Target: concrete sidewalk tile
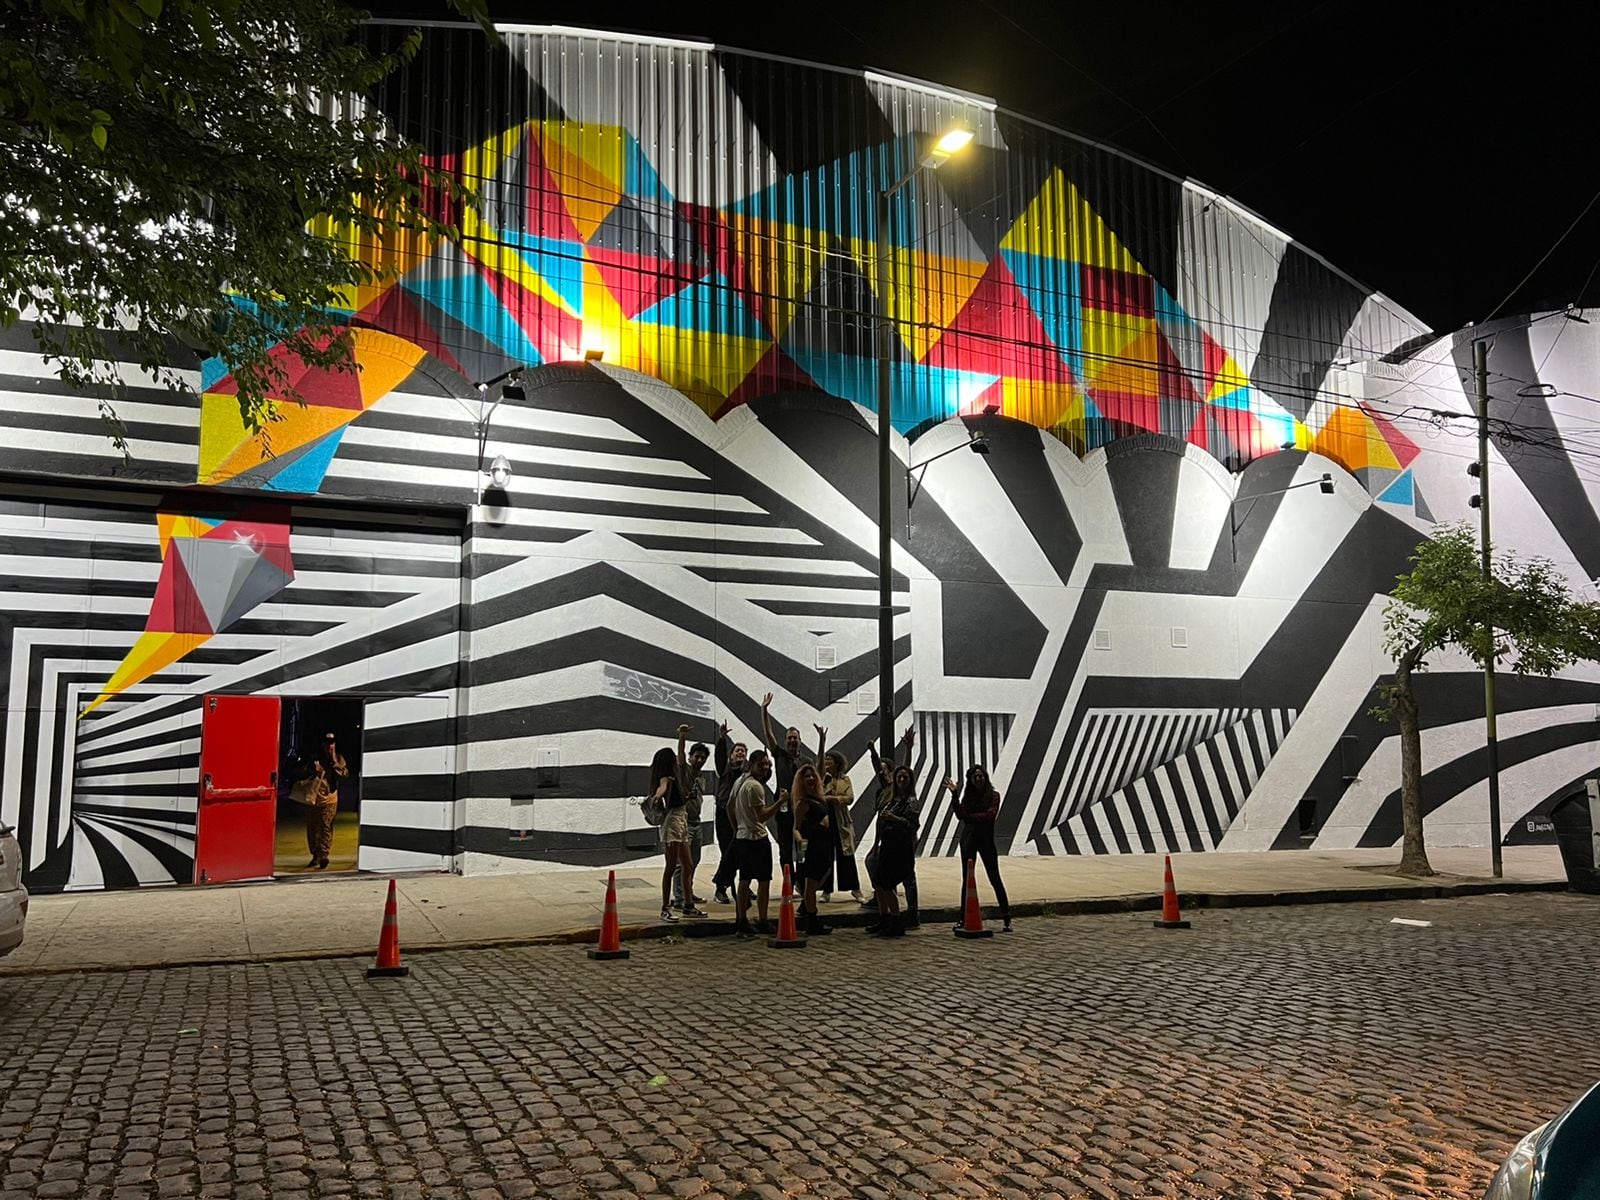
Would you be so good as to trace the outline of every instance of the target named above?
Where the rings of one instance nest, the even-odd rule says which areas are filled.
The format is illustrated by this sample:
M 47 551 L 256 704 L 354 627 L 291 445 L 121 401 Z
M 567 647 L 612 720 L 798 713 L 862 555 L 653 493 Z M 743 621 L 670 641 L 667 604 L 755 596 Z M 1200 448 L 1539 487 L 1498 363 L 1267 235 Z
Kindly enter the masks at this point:
M 186 961 L 241 961 L 335 954 L 368 955 L 377 945 L 389 877 L 364 875 L 282 884 L 151 890 L 37 899 L 23 948 L 0 963 L 0 973 L 128 967 Z M 1176 886 L 1186 907 L 1206 908 L 1401 895 L 1420 900 L 1462 889 L 1483 891 L 1552 885 L 1564 877 L 1555 847 L 1507 848 L 1505 880 L 1489 879 L 1487 850 L 1440 847 L 1429 854 L 1440 877 L 1412 881 L 1392 873 L 1399 854 L 1393 849 L 1187 853 L 1172 855 Z M 600 924 L 608 867 L 554 867 L 533 872 L 464 877 L 443 874 L 400 876 L 397 885 L 402 950 L 530 940 L 589 933 Z M 1027 857 L 1002 858 L 1001 871 L 1013 908 L 1020 913 L 1151 908 L 1162 888 L 1162 855 Z M 654 856 L 616 866 L 620 915 L 624 927 L 652 930 L 658 923 L 661 858 Z M 923 910 L 956 910 L 964 865 L 956 856 L 918 860 L 917 870 Z M 677 930 L 721 930 L 732 920 L 732 907 L 711 905 L 712 923 L 683 922 Z M 821 911 L 847 921 L 860 911 L 845 893 Z M 993 891 L 981 866 L 976 873 L 980 901 L 993 918 Z M 697 871 L 697 892 L 709 896 L 714 851 Z

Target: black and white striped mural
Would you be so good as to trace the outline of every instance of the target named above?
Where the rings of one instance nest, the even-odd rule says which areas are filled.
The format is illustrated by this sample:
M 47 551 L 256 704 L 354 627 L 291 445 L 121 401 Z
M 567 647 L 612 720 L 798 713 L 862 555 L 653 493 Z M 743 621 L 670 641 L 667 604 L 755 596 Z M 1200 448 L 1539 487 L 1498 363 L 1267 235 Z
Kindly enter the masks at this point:
M 131 466 L 104 439 L 91 398 L 48 394 L 43 367 L 12 342 L 0 381 L 0 669 L 7 685 L 0 815 L 20 828 L 30 885 L 45 891 L 187 881 L 193 861 L 201 696 L 215 692 L 365 700 L 360 866 L 486 871 L 622 861 L 655 850 L 634 806 L 646 763 L 682 720 L 707 741 L 722 720 L 753 744 L 766 691 L 779 726 L 825 724 L 867 791 L 866 739 L 876 732 L 876 432 L 864 409 L 811 392 L 759 398 L 714 420 L 678 392 L 637 373 L 587 363 L 529 370 L 523 391 L 489 407 L 463 379 L 429 358 L 345 426 L 312 495 L 254 485 L 195 487 L 200 410 L 181 395 L 142 391 L 117 402 L 133 434 Z M 930 465 L 914 498 L 895 472 L 896 727 L 916 727 L 926 855 L 951 854 L 956 832 L 936 781 L 982 760 L 1005 793 L 998 831 L 1012 853 L 1096 853 L 1391 844 L 1399 837 L 1394 733 L 1365 714 L 1389 664 L 1380 647 L 1381 599 L 1428 525 L 1415 506 L 1382 503 L 1333 461 L 1296 451 L 1265 457 L 1235 476 L 1198 448 L 1158 436 L 1127 438 L 1082 458 L 1029 424 L 956 417 L 894 446 L 904 464 L 926 463 L 986 424 L 989 454 L 951 454 Z M 107 694 L 159 609 L 165 542 L 181 520 L 218 519 L 267 501 L 281 514 L 293 576 L 168 663 Z M 1507 837 L 1592 775 L 1600 677 L 1588 666 L 1552 682 L 1503 681 Z M 1531 454 L 1497 460 L 1497 520 L 1521 548 L 1600 575 L 1600 484 L 1584 461 Z M 1440 658 L 1423 684 L 1431 835 L 1437 843 L 1484 841 L 1479 694 L 1462 661 Z M 1439 520 L 1467 515 L 1463 454 L 1453 439 L 1424 450 L 1411 469 Z M 1580 328 L 1545 356 L 1550 375 L 1570 385 L 1600 342 Z M 487 492 L 483 463 L 504 455 L 510 484 Z M 1555 399 L 1526 399 L 1558 429 L 1566 418 Z M 1289 486 L 1334 473 L 1335 494 Z M 1455 376 L 1420 379 L 1437 400 Z

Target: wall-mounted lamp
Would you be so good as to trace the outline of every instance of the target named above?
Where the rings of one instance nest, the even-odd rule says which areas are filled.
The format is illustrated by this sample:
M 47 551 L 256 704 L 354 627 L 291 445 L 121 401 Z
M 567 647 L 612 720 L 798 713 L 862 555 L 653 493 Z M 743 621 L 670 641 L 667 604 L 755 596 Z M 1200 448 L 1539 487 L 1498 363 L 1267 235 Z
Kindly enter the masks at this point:
M 489 477 L 490 487 L 495 490 L 504 491 L 507 487 L 513 473 L 512 466 L 506 456 L 500 455 L 494 459 L 489 468 Z
M 957 445 L 932 456 L 924 462 L 906 470 L 906 474 L 908 486 L 907 497 L 908 514 L 921 485 L 922 478 L 928 466 L 939 459 L 965 448 L 976 454 L 986 456 L 991 453 L 991 446 L 988 434 L 983 431 L 969 431 L 969 439 L 967 443 Z
M 1236 541 L 1237 533 L 1242 529 L 1257 501 L 1263 498 L 1285 494 L 1291 491 L 1310 486 L 1317 486 L 1322 494 L 1334 494 L 1334 482 L 1331 473 L 1324 473 L 1316 480 L 1308 480 L 1280 489 L 1259 493 L 1246 497 L 1235 497 L 1231 503 L 1229 515 L 1230 519 L 1230 544 L 1233 562 L 1237 564 L 1237 548 Z M 1242 516 L 1236 516 L 1237 505 L 1245 500 L 1249 502 Z
M 603 348 L 588 348 L 583 351 L 584 362 L 599 362 L 603 360 L 605 352 Z

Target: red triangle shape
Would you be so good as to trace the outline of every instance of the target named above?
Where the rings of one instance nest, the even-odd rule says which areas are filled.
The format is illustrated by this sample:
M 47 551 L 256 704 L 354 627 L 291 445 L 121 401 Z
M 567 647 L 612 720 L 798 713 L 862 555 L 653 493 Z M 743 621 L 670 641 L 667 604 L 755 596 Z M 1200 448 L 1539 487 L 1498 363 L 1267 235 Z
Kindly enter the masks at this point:
M 549 363 L 575 359 L 582 344 L 583 318 L 567 312 L 508 277 L 480 267 L 479 273 L 511 317 L 521 328 L 544 362 Z
M 404 288 L 397 285 L 390 287 L 358 315 L 361 320 L 420 346 L 426 351 L 465 377 L 467 372 L 419 310 Z
M 538 142 L 530 129 L 517 153 L 520 161 L 520 176 L 524 191 L 524 229 L 529 234 L 571 243 L 580 243 L 584 240 L 562 198 L 563 193 L 544 162 Z
M 926 365 L 1050 383 L 1072 383 L 1071 372 L 1000 256 L 996 256 L 956 317 L 923 359 Z
M 772 345 L 718 409 L 715 415 L 718 419 L 736 407 L 761 397 L 787 391 L 821 391 L 813 379 L 778 345 Z
M 593 246 L 586 249 L 587 260 L 595 265 L 609 293 L 629 320 L 707 274 L 692 264 L 676 262 Z

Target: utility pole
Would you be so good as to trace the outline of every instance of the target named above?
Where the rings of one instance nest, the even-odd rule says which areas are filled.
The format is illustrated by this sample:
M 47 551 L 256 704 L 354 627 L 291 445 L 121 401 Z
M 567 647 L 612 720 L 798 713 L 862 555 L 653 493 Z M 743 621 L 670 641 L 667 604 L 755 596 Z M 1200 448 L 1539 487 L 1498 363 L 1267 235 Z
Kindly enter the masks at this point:
M 893 334 L 889 306 L 894 302 L 890 278 L 888 225 L 891 214 L 892 188 L 879 188 L 877 198 L 875 260 L 879 314 L 875 329 L 877 344 L 879 531 L 878 584 L 879 752 L 892 762 L 895 751 L 894 725 L 895 721 L 892 532 L 892 372 Z
M 1482 576 L 1486 586 L 1492 584 L 1490 496 L 1489 485 L 1489 407 L 1490 401 L 1487 364 L 1488 342 L 1480 338 L 1474 342 L 1476 384 L 1478 399 L 1478 454 L 1477 465 L 1478 490 L 1476 505 L 1480 511 L 1480 551 Z M 1494 640 L 1495 632 L 1491 619 L 1486 616 L 1489 654 L 1483 665 L 1486 742 L 1488 769 L 1488 804 L 1491 848 L 1492 874 L 1499 879 L 1503 874 L 1501 837 L 1498 746 L 1496 720 Z

